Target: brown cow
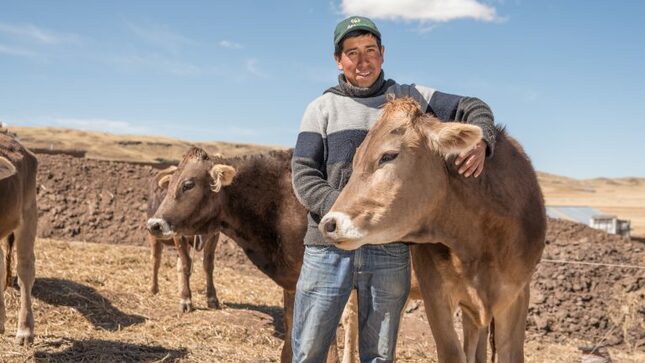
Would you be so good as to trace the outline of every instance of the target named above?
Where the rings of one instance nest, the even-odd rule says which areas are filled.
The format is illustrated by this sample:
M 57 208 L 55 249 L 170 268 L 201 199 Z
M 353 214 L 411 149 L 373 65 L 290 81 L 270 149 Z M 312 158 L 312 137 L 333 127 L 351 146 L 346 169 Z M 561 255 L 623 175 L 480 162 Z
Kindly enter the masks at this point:
M 304 249 L 303 241 L 306 230 L 306 211 L 296 198 L 292 190 L 290 162 L 292 151 L 276 151 L 258 155 L 227 159 L 211 157 L 202 149 L 193 148 L 186 155 L 171 179 L 167 194 L 154 216 L 148 222 L 148 230 L 155 235 L 168 238 L 178 234 L 191 235 L 221 231 L 236 242 L 255 265 L 283 289 L 285 330 L 286 334 L 281 356 L 281 362 L 291 362 L 291 330 L 295 289 L 303 259 Z M 332 362 L 337 360 L 336 349 L 334 345 L 329 358 Z
M 7 262 L 3 257 L 0 249 L 0 306 L 0 333 L 4 333 L 5 314 L 4 293 L 10 271 L 10 264 L 11 247 L 15 244 L 17 259 L 17 274 L 20 287 L 20 295 L 21 299 L 16 338 L 17 344 L 30 344 L 34 337 L 34 321 L 32 309 L 31 292 L 35 277 L 35 262 L 34 247 L 37 225 L 36 183 L 37 161 L 35 156 L 12 137 L 4 133 L 0 133 L 0 239 L 7 239 Z
M 159 238 L 148 233 L 148 240 L 151 247 L 152 271 L 152 279 L 151 290 L 152 294 L 158 294 L 158 276 L 163 246 L 174 246 L 178 253 L 177 265 L 178 285 L 180 300 L 179 308 L 181 312 L 189 312 L 193 310 L 190 286 L 190 277 L 192 270 L 192 260 L 190 256 L 190 248 L 200 251 L 203 247 L 203 266 L 206 278 L 206 291 L 207 307 L 216 309 L 220 307 L 213 280 L 214 258 L 219 236 L 219 232 L 202 236 L 175 236 L 171 238 Z M 152 179 L 150 185 L 150 193 L 148 202 L 147 217 L 151 219 L 165 196 L 171 175 L 177 170 L 177 166 L 171 166 L 158 172 Z
M 543 200 L 535 173 L 528 158 L 517 142 L 499 129 L 494 157 L 487 160 L 484 172 L 479 178 L 465 178 L 459 175 L 450 156 L 467 150 L 481 139 L 481 130 L 475 126 L 457 123 L 445 123 L 422 113 L 417 103 L 409 98 L 390 101 L 385 107 L 381 116 L 358 149 L 353 162 L 353 174 L 332 208 L 320 223 L 321 231 L 340 248 L 354 249 L 366 243 L 385 243 L 393 241 L 409 241 L 423 244 L 413 248 L 413 261 L 425 303 L 426 311 L 436 343 L 439 362 L 484 362 L 486 358 L 488 327 L 493 321 L 491 334 L 499 355 L 499 362 L 522 362 L 525 327 L 529 297 L 529 282 L 544 247 L 546 221 Z M 461 349 L 453 324 L 452 315 L 458 306 L 463 312 L 464 343 Z

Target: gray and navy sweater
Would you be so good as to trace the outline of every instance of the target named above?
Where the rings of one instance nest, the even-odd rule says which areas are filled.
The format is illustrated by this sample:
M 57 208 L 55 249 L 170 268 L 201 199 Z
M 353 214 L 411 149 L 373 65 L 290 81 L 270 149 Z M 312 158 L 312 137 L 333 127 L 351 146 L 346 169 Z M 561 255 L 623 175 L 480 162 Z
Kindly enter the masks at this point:
M 330 209 L 351 175 L 353 157 L 356 150 L 366 136 L 369 129 L 376 121 L 389 93 L 398 98 L 408 96 L 414 98 L 426 112 L 431 113 L 443 121 L 459 121 L 479 126 L 483 129 L 484 140 L 487 144 L 487 156 L 492 155 L 495 143 L 495 131 L 493 115 L 489 107 L 478 98 L 464 97 L 443 93 L 430 88 L 414 85 L 404 85 L 388 80 L 389 86 L 371 96 L 365 97 L 351 97 L 331 89 L 309 104 L 304 113 L 292 161 L 293 185 L 297 197 L 309 212 L 308 217 L 308 228 L 304 241 L 305 245 L 328 245 L 317 228 L 320 220 Z

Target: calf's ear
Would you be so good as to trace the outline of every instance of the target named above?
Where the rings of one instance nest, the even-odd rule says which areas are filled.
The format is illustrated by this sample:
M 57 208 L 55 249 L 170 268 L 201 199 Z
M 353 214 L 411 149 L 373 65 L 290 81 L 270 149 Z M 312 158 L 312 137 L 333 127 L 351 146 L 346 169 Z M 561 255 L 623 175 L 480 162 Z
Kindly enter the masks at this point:
M 4 157 L 0 156 L 0 180 L 2 180 L 10 177 L 16 174 L 16 172 L 17 172 L 15 167 L 9 160 Z
M 428 142 L 430 149 L 435 150 L 446 157 L 457 154 L 470 149 L 478 142 L 482 139 L 482 131 L 480 127 L 468 124 L 456 122 L 441 122 L 435 119 L 424 122 L 418 126 L 422 133 L 424 133 Z
M 155 177 L 157 184 L 160 188 L 165 189 L 167 188 L 173 173 L 177 170 L 177 166 L 171 166 L 158 172 Z
M 162 189 L 167 189 L 169 184 L 172 177 L 172 174 L 168 174 L 166 175 L 165 175 L 158 180 L 158 186 Z
M 211 190 L 215 192 L 219 192 L 222 187 L 230 185 L 233 181 L 236 174 L 236 169 L 228 165 L 222 164 L 218 164 L 211 167 L 210 174 L 213 180 L 211 186 Z

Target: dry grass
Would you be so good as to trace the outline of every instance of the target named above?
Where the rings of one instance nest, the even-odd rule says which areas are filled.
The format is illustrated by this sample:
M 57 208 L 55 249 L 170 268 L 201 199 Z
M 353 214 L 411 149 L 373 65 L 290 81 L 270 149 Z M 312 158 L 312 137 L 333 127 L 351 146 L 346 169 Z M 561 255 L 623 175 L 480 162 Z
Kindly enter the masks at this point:
M 179 161 L 187 150 L 192 146 L 198 146 L 203 148 L 211 154 L 220 153 L 226 156 L 234 156 L 260 152 L 280 148 L 275 146 L 245 144 L 222 142 L 199 142 L 193 143 L 171 138 L 156 136 L 128 135 L 117 135 L 105 132 L 84 131 L 72 129 L 52 128 L 12 127 L 11 131 L 17 133 L 19 138 L 28 148 L 35 149 L 68 150 L 76 150 L 85 151 L 88 158 L 103 160 L 114 160 L 136 162 Z
M 581 205 L 594 207 L 606 213 L 617 215 L 620 219 L 631 219 L 633 236 L 645 237 L 645 178 L 630 178 L 614 179 L 600 178 L 584 180 L 573 179 L 544 173 L 539 173 L 539 180 L 547 205 Z
M 275 284 L 247 264 L 223 260 L 216 261 L 215 279 L 219 297 L 224 306 L 222 310 L 207 310 L 204 294 L 205 288 L 201 263 L 198 258 L 192 279 L 194 312 L 179 314 L 176 288 L 175 253 L 165 251 L 160 276 L 160 293 L 153 297 L 149 292 L 149 270 L 148 249 L 140 247 L 60 241 L 42 239 L 37 241 L 37 278 L 33 293 L 37 336 L 34 346 L 28 348 L 15 346 L 13 341 L 18 303 L 18 292 L 14 287 L 6 291 L 7 311 L 6 334 L 0 337 L 0 362 L 173 362 L 265 362 L 278 361 L 282 342 L 281 291 Z M 399 342 L 399 362 L 435 362 L 434 347 L 424 314 L 404 314 L 402 333 Z M 579 362 L 578 342 L 547 343 L 538 336 L 529 336 L 527 346 L 527 362 Z M 616 362 L 644 362 L 645 353 L 610 350 Z

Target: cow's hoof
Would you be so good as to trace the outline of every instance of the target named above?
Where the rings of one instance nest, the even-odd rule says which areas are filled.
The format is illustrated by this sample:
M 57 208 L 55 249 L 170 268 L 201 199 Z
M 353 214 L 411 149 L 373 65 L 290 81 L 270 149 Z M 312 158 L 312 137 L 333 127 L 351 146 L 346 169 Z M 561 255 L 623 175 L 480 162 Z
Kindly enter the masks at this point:
M 151 289 L 151 294 L 154 295 L 158 294 L 159 290 L 158 287 L 154 286 Z
M 217 298 L 215 297 L 211 297 L 207 299 L 207 306 L 212 309 L 220 309 L 220 304 Z
M 0 335 L 4 334 L 5 333 L 5 329 L 3 325 L 0 325 Z
M 27 346 L 32 344 L 34 339 L 34 338 L 33 334 L 27 333 L 22 333 L 24 334 L 17 333 L 15 340 L 15 344 L 23 346 L 21 345 Z
M 193 309 L 192 303 L 190 299 L 184 299 L 180 302 L 179 307 L 179 309 L 181 313 L 187 313 L 192 311 Z

